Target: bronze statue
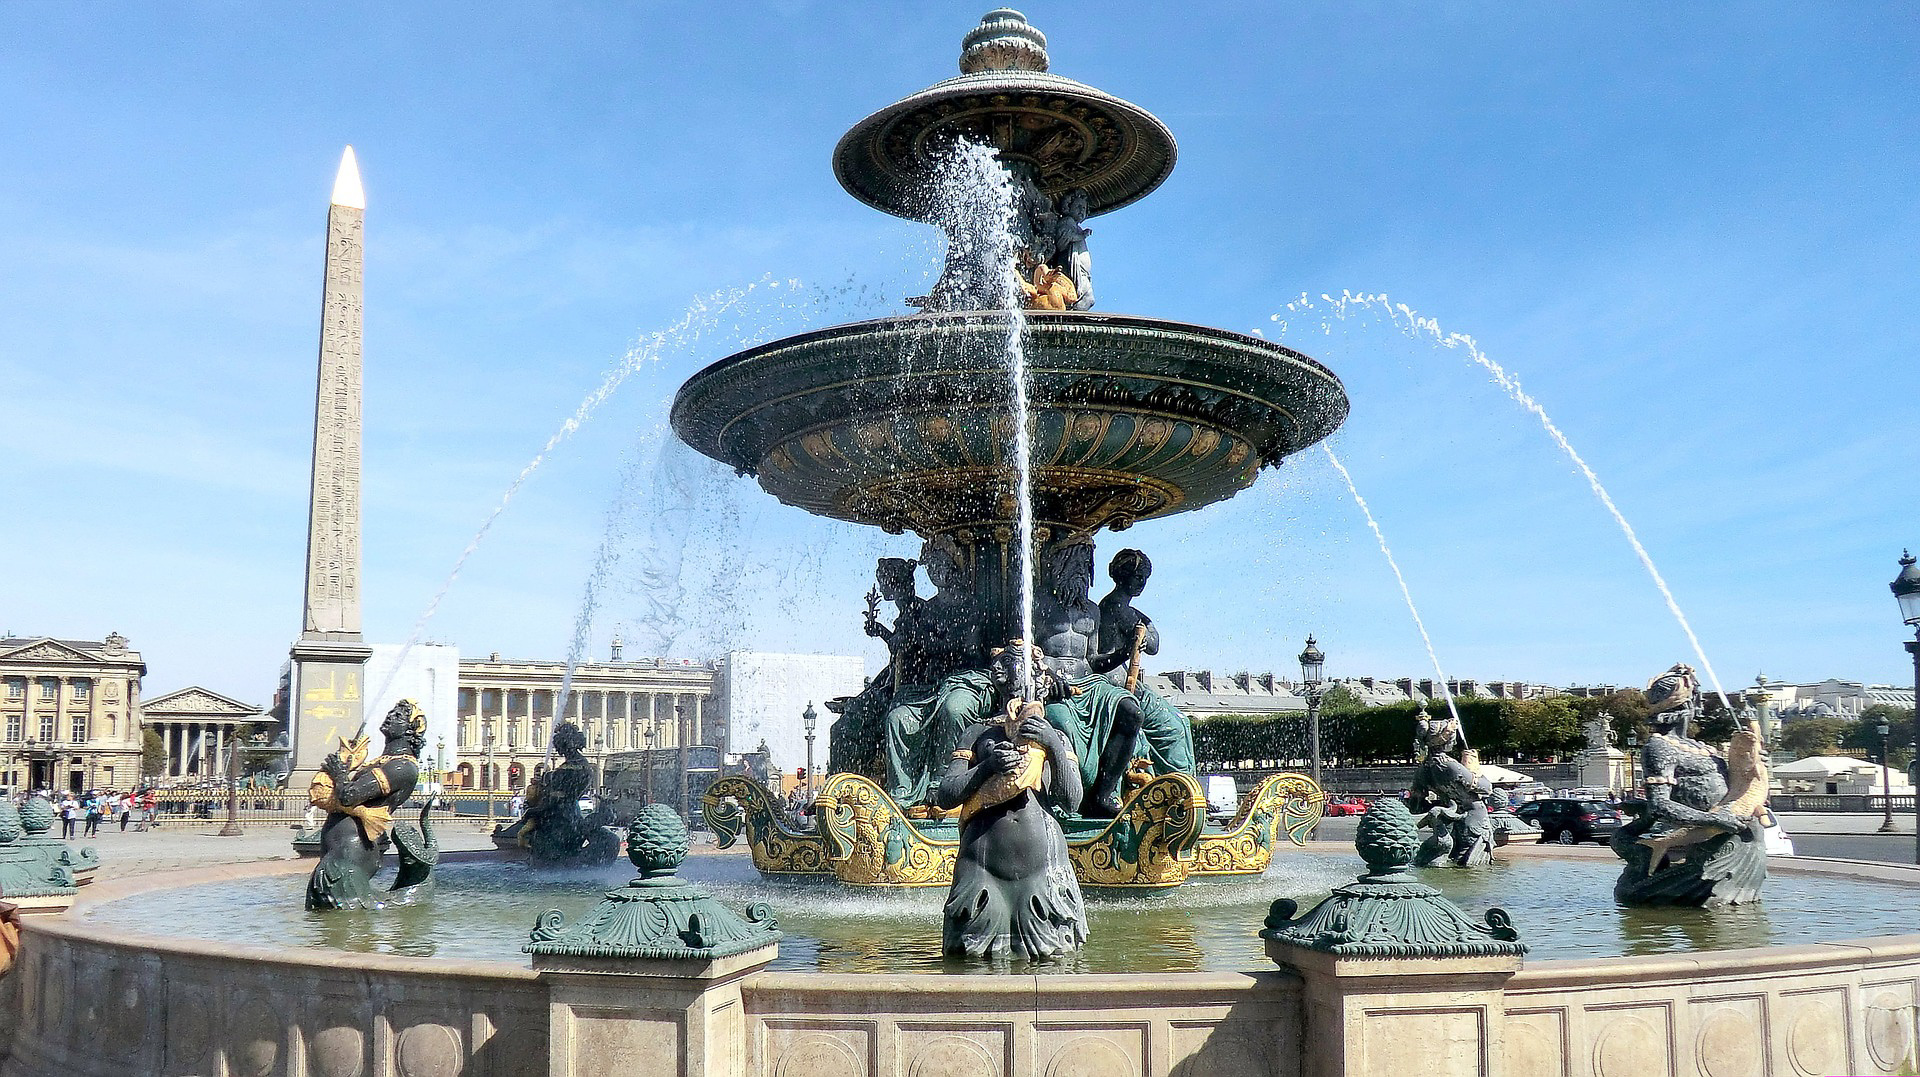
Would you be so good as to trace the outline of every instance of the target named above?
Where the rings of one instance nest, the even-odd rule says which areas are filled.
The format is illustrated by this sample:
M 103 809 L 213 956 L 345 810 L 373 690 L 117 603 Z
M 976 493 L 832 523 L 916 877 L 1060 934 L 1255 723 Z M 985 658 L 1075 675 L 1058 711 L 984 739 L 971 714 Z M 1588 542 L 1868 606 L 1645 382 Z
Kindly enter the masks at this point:
M 1149 618 L 1132 604 L 1144 591 L 1153 569 L 1148 555 L 1137 549 L 1122 549 L 1109 561 L 1108 574 L 1116 586 L 1100 603 L 1099 664 L 1124 663 L 1110 667 L 1108 677 L 1137 697 L 1142 709 L 1142 729 L 1135 757 L 1148 759 L 1152 774 L 1195 773 L 1192 722 L 1162 695 L 1145 684 L 1141 678 L 1143 657 L 1158 654 L 1161 643 L 1160 633 Z
M 586 734 L 573 722 L 564 722 L 555 730 L 550 744 L 561 761 L 549 770 L 538 774 L 525 791 L 527 807 L 521 819 L 500 829 L 495 839 L 510 838 L 527 850 L 529 862 L 541 866 L 595 865 L 611 862 L 620 854 L 620 840 L 609 827 L 613 820 L 611 810 L 599 805 L 590 813 L 582 812 L 580 801 L 594 785 L 594 768 L 584 754 Z
M 960 844 L 943 918 L 943 948 L 948 954 L 975 957 L 1019 956 L 1043 960 L 1080 947 L 1088 936 L 1085 908 L 1061 827 L 1049 808 L 1069 809 L 1081 800 L 1080 768 L 1063 735 L 1044 718 L 1041 704 L 1019 701 L 1023 663 L 1027 677 L 1044 676 L 1031 649 L 1017 642 L 995 655 L 988 665 L 993 707 L 1002 720 L 972 724 L 966 731 L 937 788 L 937 805 L 960 814 Z
M 1106 653 L 1100 651 L 1100 608 L 1088 597 L 1093 579 L 1093 547 L 1088 542 L 1071 542 L 1055 547 L 1048 556 L 1046 585 L 1038 597 L 1034 628 L 1048 667 L 1062 687 L 1046 706 L 1046 719 L 1060 729 L 1079 758 L 1085 792 L 1078 813 L 1084 817 L 1111 818 L 1119 813 L 1122 781 L 1134 758 L 1144 713 L 1140 700 L 1104 675 L 1125 661 L 1131 647 Z
M 305 902 L 309 910 L 369 907 L 375 905 L 370 886 L 389 842 L 399 845 L 401 869 L 391 889 L 399 890 L 425 882 L 438 855 L 429 820 L 430 805 L 421 808 L 419 826 L 392 823 L 392 812 L 410 798 L 418 779 L 418 758 L 426 737 L 426 718 L 412 700 L 402 700 L 389 711 L 379 728 L 386 746 L 383 755 L 367 761 L 368 740 L 363 732 L 326 758 L 308 790 L 310 803 L 328 813 L 320 835 L 322 855 L 309 880 Z
M 1626 863 L 1615 887 L 1615 898 L 1625 904 L 1703 906 L 1758 901 L 1766 874 L 1764 831 L 1767 777 L 1760 751 L 1760 738 L 1750 723 L 1735 733 L 1725 753 L 1691 736 L 1690 723 L 1697 708 L 1698 681 L 1692 668 L 1681 663 L 1653 679 L 1646 688 L 1654 734 L 1641 749 L 1648 798 L 1638 818 L 1614 833 L 1610 846 Z
M 1444 859 L 1461 868 L 1491 864 L 1494 841 L 1484 798 L 1491 794 L 1491 783 L 1477 773 L 1477 755 L 1468 747 L 1458 720 L 1452 714 L 1430 719 L 1423 707 L 1418 714 L 1416 747 L 1424 751 L 1424 758 L 1416 769 L 1409 795 L 1413 810 L 1426 809 L 1418 825 L 1431 832 L 1415 856 L 1415 866 L 1426 867 Z
M 1054 252 L 1050 263 L 1066 274 L 1073 286 L 1076 297 L 1068 309 L 1085 311 L 1094 308 L 1094 293 L 1091 278 L 1091 261 L 1086 241 L 1092 231 L 1084 227 L 1084 221 L 1090 215 L 1088 194 L 1085 189 L 1076 187 L 1061 194 L 1054 224 Z

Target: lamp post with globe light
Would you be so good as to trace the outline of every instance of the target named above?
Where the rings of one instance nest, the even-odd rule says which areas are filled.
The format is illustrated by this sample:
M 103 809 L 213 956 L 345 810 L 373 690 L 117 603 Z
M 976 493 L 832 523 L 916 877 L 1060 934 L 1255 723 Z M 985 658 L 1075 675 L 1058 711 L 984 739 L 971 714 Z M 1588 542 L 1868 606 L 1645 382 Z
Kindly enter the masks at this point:
M 815 732 L 818 716 L 810 700 L 802 716 L 806 745 L 806 774 L 804 798 L 810 805 L 813 799 L 812 790 L 814 783 L 814 748 Z
M 1305 648 L 1298 657 L 1300 663 L 1307 707 L 1311 775 L 1316 785 L 1321 784 L 1323 763 L 1320 730 L 1320 710 L 1325 656 L 1318 648 L 1314 637 L 1310 633 Z
M 1920 747 L 1920 567 L 1916 567 L 1916 559 L 1906 550 L 1900 560 L 1901 571 L 1890 585 L 1899 607 L 1903 622 L 1915 631 L 1915 639 L 1905 643 L 1905 648 L 1914 657 L 1916 745 Z M 1920 865 L 1920 791 L 1915 796 L 1915 863 Z
M 1881 740 L 1881 763 L 1883 782 L 1883 797 L 1884 819 L 1878 833 L 1896 833 L 1892 817 L 1892 804 L 1890 784 L 1890 726 L 1884 715 L 1878 720 L 1876 731 Z

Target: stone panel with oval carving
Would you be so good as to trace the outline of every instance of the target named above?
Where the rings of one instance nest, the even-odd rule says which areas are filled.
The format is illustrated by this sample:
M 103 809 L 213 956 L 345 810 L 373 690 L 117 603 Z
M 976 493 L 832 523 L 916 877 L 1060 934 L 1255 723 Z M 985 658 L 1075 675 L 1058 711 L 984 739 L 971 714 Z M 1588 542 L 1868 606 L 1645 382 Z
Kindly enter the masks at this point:
M 1763 1001 L 1757 997 L 1697 1001 L 1692 1008 L 1695 1059 L 1704 1077 L 1763 1077 L 1765 1070 L 1765 1047 L 1767 1040 Z
M 1588 1010 L 1584 1016 L 1591 1036 L 1594 1077 L 1672 1077 L 1675 1070 L 1672 1047 L 1670 1011 L 1666 1006 Z
M 1524 1074 L 1546 1077 L 1566 1077 L 1568 1070 L 1567 1041 L 1567 1012 L 1563 1009 L 1510 1011 L 1505 1015 L 1504 1038 L 1508 1072 L 1515 1075 Z
M 1913 1031 L 1916 1011 L 1915 985 L 1911 980 L 1898 983 L 1874 985 L 1863 988 L 1865 1041 L 1869 1053 L 1879 1067 L 1890 1071 L 1917 1061 Z
M 1003 1027 L 929 1027 L 904 1025 L 898 1029 L 896 1053 L 901 1063 L 901 1077 L 1001 1077 L 1006 1071 L 1007 1044 L 1010 1030 Z
M 1850 1072 L 1848 1033 L 1848 1007 L 1845 989 L 1836 988 L 1827 990 L 1800 992 L 1783 996 L 1781 1006 L 1784 1016 L 1788 1060 L 1801 1077 L 1813 1077 Z
M 1035 1030 L 1036 1077 L 1132 1077 L 1144 1074 L 1146 1028 L 1142 1025 L 1092 1028 L 1078 1027 L 1042 1027 Z

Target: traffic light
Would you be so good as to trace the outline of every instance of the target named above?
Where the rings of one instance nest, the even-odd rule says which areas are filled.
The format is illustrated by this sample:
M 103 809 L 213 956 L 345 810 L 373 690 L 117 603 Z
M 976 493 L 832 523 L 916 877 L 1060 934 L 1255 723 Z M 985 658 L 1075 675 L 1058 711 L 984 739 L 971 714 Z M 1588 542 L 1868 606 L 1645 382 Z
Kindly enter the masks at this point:
M 798 767 L 796 770 L 796 779 L 803 782 L 806 778 L 806 767 Z

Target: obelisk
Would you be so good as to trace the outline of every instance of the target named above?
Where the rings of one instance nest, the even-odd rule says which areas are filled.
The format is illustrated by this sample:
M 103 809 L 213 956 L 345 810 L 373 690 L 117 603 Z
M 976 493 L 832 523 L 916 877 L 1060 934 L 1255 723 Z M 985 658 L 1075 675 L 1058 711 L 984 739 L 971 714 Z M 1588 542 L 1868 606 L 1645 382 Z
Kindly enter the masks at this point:
M 294 748 L 292 788 L 301 789 L 342 736 L 352 736 L 363 724 L 364 666 L 370 651 L 361 636 L 360 493 L 364 194 L 353 148 L 348 146 L 342 158 L 329 207 L 318 364 L 303 631 L 291 651 L 290 743 Z

